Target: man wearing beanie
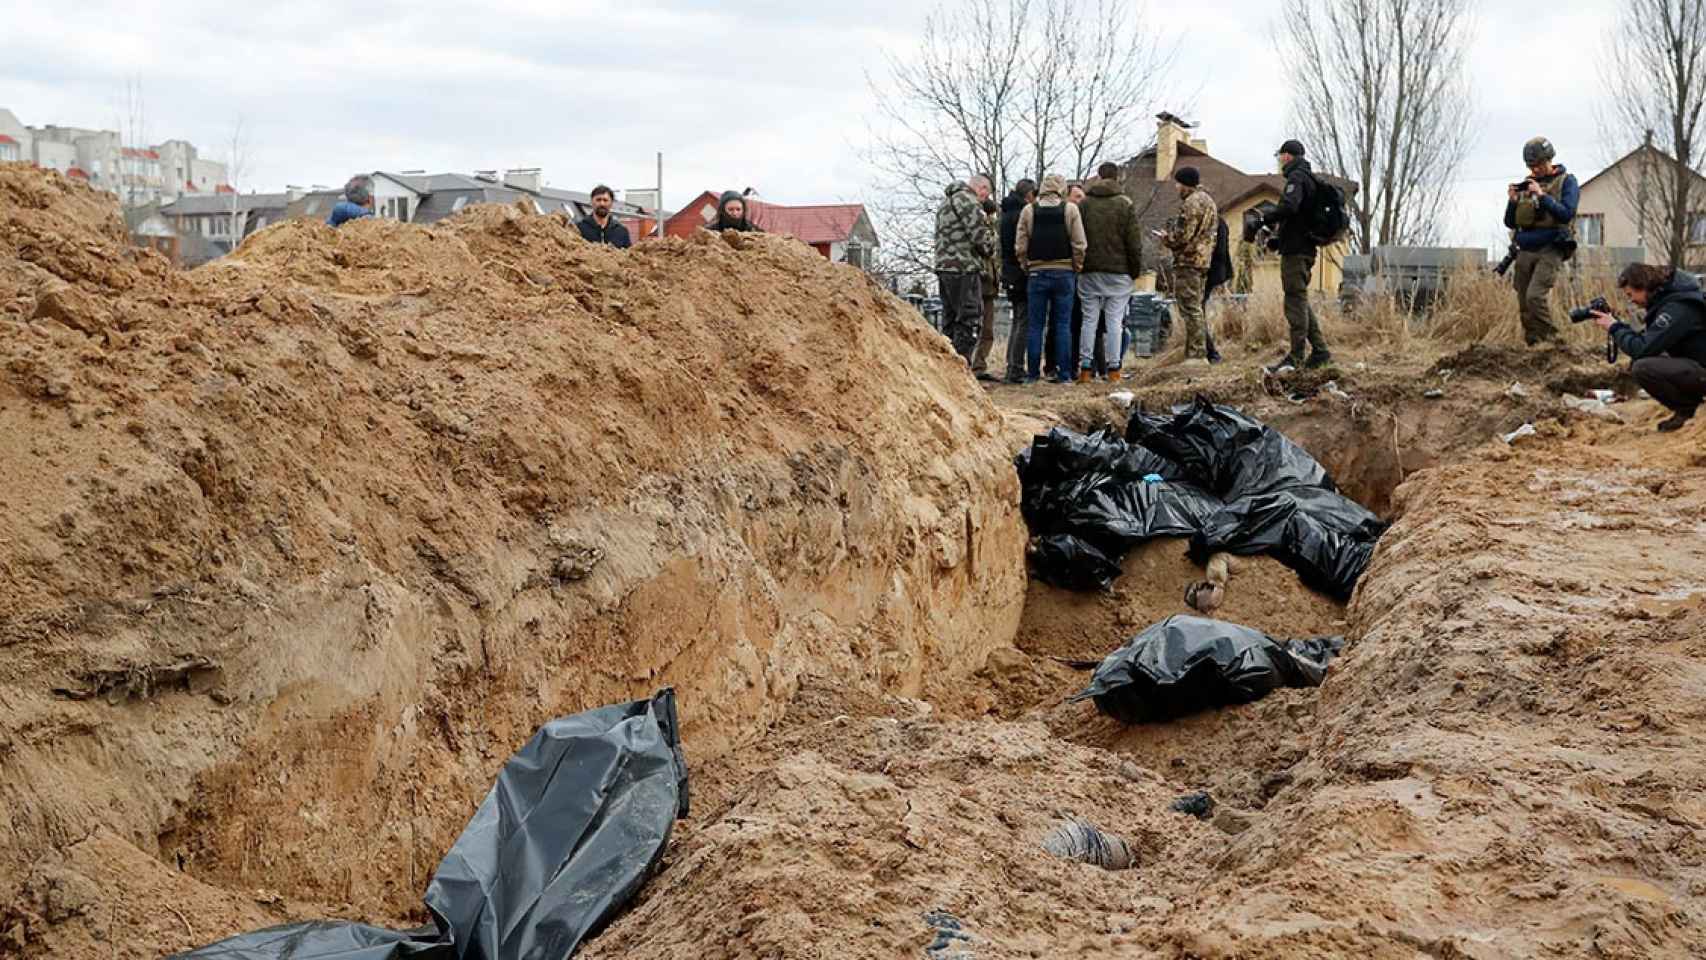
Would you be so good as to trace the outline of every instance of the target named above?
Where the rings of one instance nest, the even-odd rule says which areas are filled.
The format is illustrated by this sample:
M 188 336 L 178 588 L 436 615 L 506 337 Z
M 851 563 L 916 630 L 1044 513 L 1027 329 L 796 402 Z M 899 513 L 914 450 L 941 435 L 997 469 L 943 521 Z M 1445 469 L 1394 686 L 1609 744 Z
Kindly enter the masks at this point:
M 1309 231 L 1308 217 L 1313 209 L 1317 184 L 1301 143 L 1293 138 L 1284 142 L 1276 155 L 1286 179 L 1280 204 L 1264 217 L 1265 224 L 1279 227 L 1273 245 L 1281 257 L 1281 277 L 1290 342 L 1287 354 L 1267 369 L 1268 373 L 1275 374 L 1302 366 L 1313 368 L 1325 366 L 1332 361 L 1330 353 L 1308 299 L 1308 288 L 1317 255 L 1317 246 Z M 1306 361 L 1304 354 L 1306 345 L 1310 351 Z
M 1184 363 L 1207 366 L 1203 293 L 1206 274 L 1213 254 L 1219 220 L 1216 202 L 1200 185 L 1200 173 L 1195 167 L 1186 166 L 1175 170 L 1174 179 L 1183 204 L 1175 226 L 1160 238 L 1173 257 L 1172 290 L 1175 302 L 1183 321 L 1185 336 Z
M 1109 382 L 1121 379 L 1124 324 L 1134 288 L 1134 280 L 1141 272 L 1141 233 L 1134 205 L 1121 186 L 1119 165 L 1108 161 L 1098 166 L 1096 178 L 1090 180 L 1079 206 L 1086 242 L 1083 269 L 1077 279 L 1077 294 L 1082 306 L 1078 340 L 1078 381 L 1090 382 L 1097 349 L 1098 324 L 1102 324 L 1101 355 Z

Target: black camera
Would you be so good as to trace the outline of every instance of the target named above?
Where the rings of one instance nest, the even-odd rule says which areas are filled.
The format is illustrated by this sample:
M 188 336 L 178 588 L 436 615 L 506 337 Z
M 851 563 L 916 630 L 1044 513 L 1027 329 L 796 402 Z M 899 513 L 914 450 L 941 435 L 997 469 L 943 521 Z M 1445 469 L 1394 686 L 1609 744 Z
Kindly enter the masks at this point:
M 1536 182 L 1531 177 L 1522 181 L 1511 183 L 1510 188 L 1520 193 L 1527 192 L 1529 184 Z
M 1569 318 L 1573 324 L 1591 320 L 1594 313 L 1612 313 L 1612 308 L 1604 297 L 1597 297 L 1585 306 L 1576 308 L 1569 312 Z
M 1509 247 L 1505 256 L 1494 268 L 1494 273 L 1499 276 L 1504 276 L 1512 265 L 1519 254 L 1519 247 L 1513 242 Z

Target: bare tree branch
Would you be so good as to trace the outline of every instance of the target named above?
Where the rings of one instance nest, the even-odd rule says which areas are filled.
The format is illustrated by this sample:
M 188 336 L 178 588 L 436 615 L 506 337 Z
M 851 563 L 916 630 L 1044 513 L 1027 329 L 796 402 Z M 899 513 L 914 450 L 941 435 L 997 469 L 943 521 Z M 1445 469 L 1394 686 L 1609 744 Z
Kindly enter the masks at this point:
M 1618 185 L 1636 214 L 1638 229 L 1648 248 L 1657 244 L 1670 265 L 1688 267 L 1691 235 L 1706 199 L 1699 177 L 1706 151 L 1701 126 L 1706 96 L 1706 0 L 1624 0 L 1618 32 L 1609 40 L 1611 57 L 1605 62 L 1604 81 L 1613 97 L 1601 121 L 1608 139 L 1626 144 L 1629 151 L 1640 146 L 1650 131 L 1654 148 L 1666 157 L 1642 156 L 1637 163 L 1619 171 Z
M 1362 253 L 1380 245 L 1429 243 L 1437 240 L 1451 184 L 1472 140 L 1473 101 L 1465 68 L 1471 0 L 1285 0 L 1275 38 L 1282 55 L 1292 64 L 1292 124 L 1325 171 L 1357 180 L 1361 188 L 1349 200 L 1355 238 Z
M 1125 158 L 1148 140 L 1150 123 L 1176 54 L 1176 42 L 1144 26 L 1144 3 L 1132 0 L 942 0 L 927 19 L 916 51 L 905 57 L 889 53 L 884 76 L 868 79 L 875 101 L 865 156 L 883 192 L 869 203 L 884 235 L 879 272 L 893 276 L 933 271 L 933 216 L 947 185 L 979 172 L 989 174 L 999 192 L 1021 177 L 1039 178 L 1065 164 L 1073 177 L 1084 177 L 1102 160 Z

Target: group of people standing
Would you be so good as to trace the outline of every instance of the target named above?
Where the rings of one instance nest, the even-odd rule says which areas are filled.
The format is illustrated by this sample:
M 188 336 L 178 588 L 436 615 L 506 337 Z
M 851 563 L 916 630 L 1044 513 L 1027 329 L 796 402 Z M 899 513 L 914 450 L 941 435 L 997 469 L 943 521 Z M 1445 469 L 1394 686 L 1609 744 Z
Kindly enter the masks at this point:
M 1142 217 L 1124 187 L 1119 165 L 1104 162 L 1086 184 L 1069 184 L 1058 173 L 1019 181 L 998 205 L 992 198 L 992 179 L 982 174 L 948 186 L 935 220 L 935 265 L 943 309 L 943 331 L 980 380 L 1031 383 L 1050 375 L 1058 382 L 1119 381 L 1126 351 L 1125 322 L 1143 265 Z M 1232 277 L 1226 225 L 1195 167 L 1182 166 L 1171 175 L 1180 199 L 1178 214 L 1149 235 L 1171 255 L 1170 287 L 1183 330 L 1183 364 L 1203 367 L 1220 359 L 1205 320 L 1206 305 L 1215 288 Z M 1288 178 L 1282 199 L 1265 217 L 1274 230 L 1270 245 L 1280 253 L 1291 342 L 1289 351 L 1269 371 L 1326 365 L 1332 359 L 1307 298 L 1317 247 L 1300 224 L 1316 189 L 1301 143 L 1288 140 L 1277 155 Z M 1007 294 L 1013 317 L 1003 378 L 988 372 L 988 361 L 994 338 L 994 303 L 998 286 Z

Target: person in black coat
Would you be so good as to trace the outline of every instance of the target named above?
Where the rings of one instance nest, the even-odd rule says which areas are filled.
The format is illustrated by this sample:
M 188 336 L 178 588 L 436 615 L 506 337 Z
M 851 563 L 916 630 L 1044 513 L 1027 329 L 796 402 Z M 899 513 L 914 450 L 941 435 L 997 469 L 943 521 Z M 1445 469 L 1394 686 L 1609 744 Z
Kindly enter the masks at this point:
M 763 232 L 749 220 L 746 200 L 743 194 L 738 191 L 730 190 L 723 193 L 719 200 L 717 218 L 706 228 L 714 232 L 731 230 L 739 232 Z
M 589 242 L 606 244 L 622 249 L 631 247 L 631 237 L 625 226 L 612 215 L 613 191 L 607 186 L 601 184 L 593 189 L 591 196 L 593 212 L 578 223 L 579 234 Z
M 1591 316 L 1607 332 L 1619 351 L 1632 358 L 1631 373 L 1649 394 L 1674 414 L 1658 425 L 1659 432 L 1675 431 L 1690 420 L 1706 397 L 1706 298 L 1696 277 L 1671 268 L 1631 263 L 1619 276 L 1618 285 L 1635 305 L 1646 308 L 1644 329 L 1638 332 L 1608 312 L 1596 312 Z
M 1281 277 L 1290 342 L 1287 354 L 1267 369 L 1269 373 L 1279 373 L 1288 368 L 1325 366 L 1331 361 L 1331 355 L 1308 299 L 1308 287 L 1317 256 L 1317 246 L 1309 231 L 1309 215 L 1313 210 L 1317 184 L 1302 144 L 1294 139 L 1285 141 L 1277 153 L 1286 180 L 1280 203 L 1263 217 L 1267 225 L 1279 227 L 1272 245 L 1281 257 Z M 1304 353 L 1306 344 L 1311 352 L 1306 360 Z
M 1026 326 L 1028 322 L 1028 276 L 1018 260 L 1015 248 L 1018 220 L 1025 207 L 1036 200 L 1037 190 L 1035 182 L 1029 179 L 1021 179 L 1000 203 L 998 229 L 1001 264 L 1001 282 L 1010 305 L 1012 320 L 1008 337 L 1005 379 L 1010 384 L 1022 384 L 1025 379 L 1026 345 Z

